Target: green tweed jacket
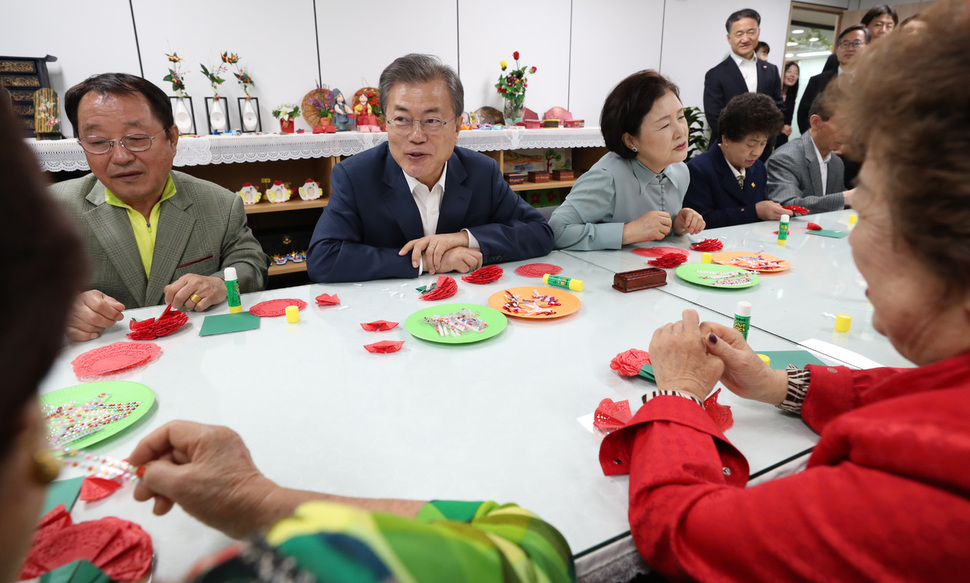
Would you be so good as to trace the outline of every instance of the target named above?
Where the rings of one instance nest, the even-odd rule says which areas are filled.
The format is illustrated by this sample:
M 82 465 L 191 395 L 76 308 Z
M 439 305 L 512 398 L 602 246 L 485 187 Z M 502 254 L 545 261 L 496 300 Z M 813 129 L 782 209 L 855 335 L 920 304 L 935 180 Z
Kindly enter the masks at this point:
M 75 220 L 82 234 L 89 263 L 89 289 L 96 289 L 120 301 L 128 308 L 164 304 L 164 287 L 188 273 L 222 277 L 224 267 L 236 267 L 241 292 L 259 291 L 265 287 L 269 260 L 247 225 L 244 207 L 239 196 L 216 184 L 176 171 L 171 171 L 177 194 L 161 203 L 151 274 L 147 280 L 126 210 L 106 203 L 104 186 L 93 174 L 52 185 L 52 193 Z

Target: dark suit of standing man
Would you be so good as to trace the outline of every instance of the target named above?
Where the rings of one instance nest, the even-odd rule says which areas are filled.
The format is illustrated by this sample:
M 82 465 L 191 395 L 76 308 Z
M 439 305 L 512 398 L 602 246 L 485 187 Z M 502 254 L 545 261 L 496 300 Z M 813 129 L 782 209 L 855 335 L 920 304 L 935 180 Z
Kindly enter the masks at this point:
M 733 53 L 719 64 L 707 71 L 705 76 L 704 95 L 704 107 L 706 119 L 712 131 L 712 143 L 716 143 L 720 134 L 717 121 L 722 110 L 732 98 L 745 92 L 752 91 L 769 95 L 780 108 L 782 103 L 780 74 L 776 66 L 756 58 L 755 53 L 760 34 L 760 15 L 756 10 L 744 9 L 731 14 L 726 23 L 727 37 Z M 769 156 L 774 144 L 769 143 L 765 150 L 764 159 Z
M 828 70 L 810 78 L 809 82 L 799 104 L 797 116 L 799 132 L 803 134 L 809 131 L 810 127 L 809 120 L 809 111 L 816 96 L 824 90 L 832 80 L 836 78 L 850 62 L 855 55 L 865 51 L 870 41 L 869 31 L 863 25 L 856 25 L 846 29 L 838 36 L 834 53 L 838 60 L 839 65 L 838 69 Z

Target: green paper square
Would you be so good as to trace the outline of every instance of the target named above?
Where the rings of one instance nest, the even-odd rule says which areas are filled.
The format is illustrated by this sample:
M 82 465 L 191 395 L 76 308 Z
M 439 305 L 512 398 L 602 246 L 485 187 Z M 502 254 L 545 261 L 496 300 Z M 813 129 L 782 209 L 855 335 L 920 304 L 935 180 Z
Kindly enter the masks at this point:
M 41 583 L 67 583 L 71 582 L 81 563 L 86 561 L 82 559 L 68 563 L 43 574 L 40 578 Z
M 771 361 L 770 368 L 778 370 L 784 370 L 789 363 L 803 370 L 807 364 L 824 365 L 824 363 L 809 352 L 804 350 L 793 350 L 791 351 L 756 351 L 760 354 L 763 354 L 769 357 Z
M 644 364 L 638 374 L 638 376 L 642 377 L 652 382 L 656 382 L 655 377 L 653 371 L 653 366 L 650 364 Z
M 845 237 L 849 234 L 845 232 L 830 230 L 824 230 L 808 230 L 806 234 L 820 236 L 832 238 L 841 238 Z
M 47 514 L 59 504 L 64 504 L 67 511 L 71 511 L 78 498 L 83 480 L 82 476 L 77 478 L 55 481 L 48 486 L 41 514 L 42 517 Z
M 260 324 L 260 317 L 246 312 L 242 313 L 206 316 L 203 322 L 199 335 L 204 336 L 215 335 L 250 330 L 259 328 Z
M 111 583 L 112 579 L 101 570 L 89 561 L 81 559 L 79 563 L 77 570 L 70 582 L 71 583 Z

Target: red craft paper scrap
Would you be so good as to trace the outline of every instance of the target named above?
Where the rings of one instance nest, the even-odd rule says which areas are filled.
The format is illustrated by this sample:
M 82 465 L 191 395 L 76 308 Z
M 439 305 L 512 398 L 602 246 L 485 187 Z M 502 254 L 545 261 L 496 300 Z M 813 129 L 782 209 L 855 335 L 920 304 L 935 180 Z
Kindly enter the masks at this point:
M 799 215 L 805 215 L 809 213 L 809 211 L 807 208 L 795 205 L 786 205 L 781 208 L 788 210 L 794 214 Z
M 443 299 L 453 296 L 457 293 L 457 283 L 454 278 L 446 275 L 440 275 L 433 288 L 425 292 L 419 296 L 421 300 L 431 301 Z
M 648 352 L 638 349 L 632 348 L 616 355 L 612 360 L 610 364 L 611 369 L 615 370 L 620 374 L 626 376 L 637 376 L 643 365 L 651 363 Z
M 491 265 L 489 266 L 483 267 L 469 274 L 462 276 L 461 280 L 475 284 L 486 284 L 498 280 L 504 273 L 503 268 L 497 265 Z
M 160 353 L 161 349 L 159 345 L 149 342 L 130 342 L 120 341 L 85 352 L 80 355 L 72 361 L 75 375 L 82 378 L 107 375 L 123 371 L 146 363 L 152 360 Z
M 644 247 L 633 249 L 633 253 L 641 256 L 650 257 L 661 257 L 664 255 L 672 253 L 678 253 L 682 254 L 686 257 L 689 253 L 689 251 L 681 248 L 667 247 L 662 246 L 658 247 Z
M 105 498 L 121 488 L 122 484 L 114 480 L 91 476 L 86 476 L 82 482 L 79 499 L 85 501 L 95 501 Z
M 360 324 L 363 329 L 367 331 L 382 331 L 391 330 L 400 324 L 398 322 L 380 320 L 362 324 Z
M 621 401 L 615 402 L 608 398 L 606 398 L 601 401 L 594 414 L 594 426 L 601 429 L 615 429 L 623 427 L 632 419 L 632 415 L 628 401 Z
M 277 299 L 264 301 L 253 306 L 249 309 L 249 313 L 261 317 L 279 317 L 285 315 L 285 311 L 288 306 L 295 305 L 302 311 L 306 306 L 306 302 L 302 300 L 290 298 Z
M 150 340 L 170 334 L 182 327 L 188 320 L 188 315 L 180 311 L 172 309 L 172 304 L 168 304 L 164 312 L 160 315 L 158 319 L 150 318 L 146 320 L 138 321 L 134 319 L 130 320 L 129 327 L 133 332 L 127 334 L 127 337 L 133 340 Z
M 368 352 L 375 353 L 391 353 L 399 351 L 403 345 L 405 341 L 382 341 L 372 344 L 364 345 L 364 347 Z
M 679 266 L 687 261 L 687 255 L 676 253 L 667 253 L 655 259 L 648 261 L 650 265 L 663 268 L 669 268 Z
M 815 223 L 809 222 L 807 226 L 808 230 L 822 230 L 821 226 Z
M 515 269 L 515 273 L 522 276 L 541 278 L 544 274 L 556 275 L 562 271 L 562 267 L 553 264 L 543 263 L 534 263 L 523 265 Z
M 715 238 L 709 238 L 693 245 L 689 248 L 696 251 L 709 252 L 718 251 L 723 249 L 723 243 L 719 240 Z
M 718 404 L 717 399 L 718 395 L 722 389 L 718 389 L 704 401 L 704 408 L 722 431 L 726 431 L 733 426 L 733 415 L 730 406 Z
M 332 294 L 323 293 L 315 298 L 317 305 L 337 305 L 340 303 L 339 298 L 337 294 Z

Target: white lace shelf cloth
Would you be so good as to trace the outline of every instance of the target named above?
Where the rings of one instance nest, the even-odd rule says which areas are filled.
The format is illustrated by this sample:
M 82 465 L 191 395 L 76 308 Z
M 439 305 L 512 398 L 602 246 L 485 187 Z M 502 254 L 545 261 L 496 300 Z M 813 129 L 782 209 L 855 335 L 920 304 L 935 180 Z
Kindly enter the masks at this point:
M 366 133 L 351 131 L 332 134 L 275 134 L 180 137 L 174 163 L 176 167 L 201 165 L 316 158 L 353 155 L 387 141 L 387 133 Z M 477 151 L 547 148 L 599 147 L 606 145 L 598 128 L 551 128 L 531 129 L 517 128 L 498 130 L 466 130 L 459 134 L 458 145 Z M 50 172 L 89 170 L 83 151 L 76 139 L 56 140 L 38 140 L 30 138 L 26 141 L 40 161 L 42 170 Z

